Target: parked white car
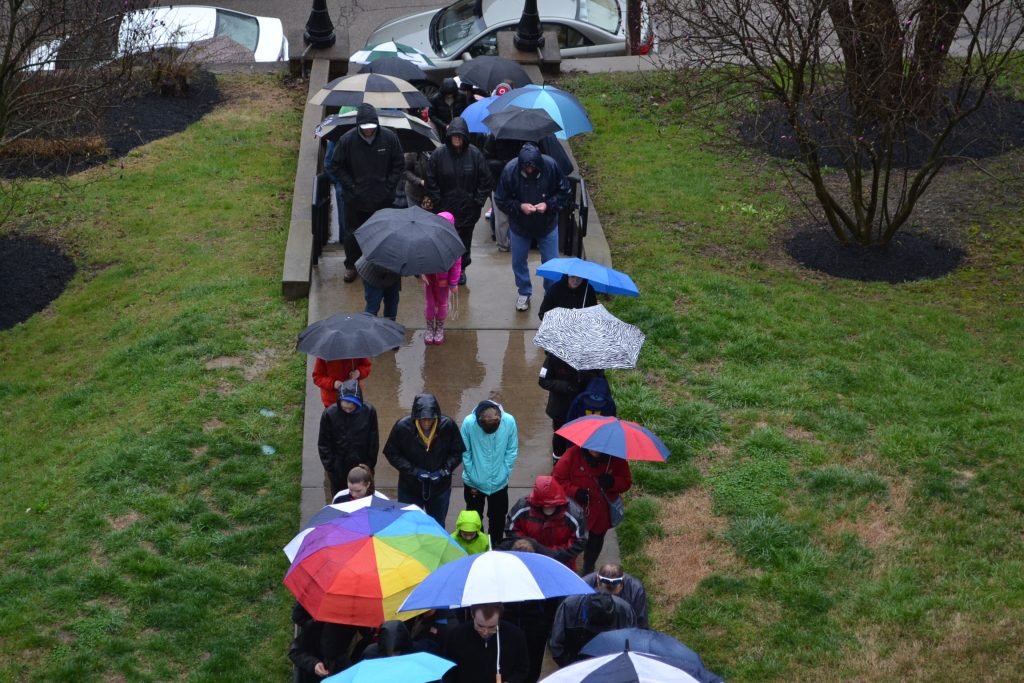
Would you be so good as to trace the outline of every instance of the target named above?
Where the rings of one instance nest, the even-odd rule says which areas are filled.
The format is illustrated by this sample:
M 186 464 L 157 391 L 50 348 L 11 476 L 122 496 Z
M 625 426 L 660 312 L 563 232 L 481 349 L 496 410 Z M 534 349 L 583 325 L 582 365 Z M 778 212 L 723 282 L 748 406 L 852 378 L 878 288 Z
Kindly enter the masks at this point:
M 289 45 L 280 19 L 253 15 L 216 7 L 189 5 L 177 5 L 140 10 L 128 13 L 117 29 L 117 52 L 106 57 L 112 59 L 126 54 L 145 52 L 152 49 L 171 48 L 183 49 L 201 41 L 222 37 L 229 38 L 253 53 L 255 62 L 287 61 L 289 57 Z M 33 51 L 26 65 L 29 70 L 48 71 L 59 68 L 63 51 L 75 50 L 74 36 L 50 41 Z M 102 58 L 93 50 L 88 52 L 95 58 Z M 94 36 L 83 40 L 96 41 Z M 114 36 L 113 25 L 109 35 Z

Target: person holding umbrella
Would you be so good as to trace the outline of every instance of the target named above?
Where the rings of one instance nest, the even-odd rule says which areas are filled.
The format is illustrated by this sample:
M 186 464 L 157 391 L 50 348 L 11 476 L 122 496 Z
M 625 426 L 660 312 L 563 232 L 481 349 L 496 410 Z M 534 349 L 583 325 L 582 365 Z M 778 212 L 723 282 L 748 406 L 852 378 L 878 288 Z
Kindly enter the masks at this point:
M 362 103 L 357 108 L 356 127 L 346 132 L 338 141 L 329 160 L 325 161 L 325 171 L 342 183 L 345 212 L 346 239 L 344 244 L 345 252 L 345 282 L 352 282 L 358 277 L 355 269 L 361 250 L 353 234 L 376 210 L 391 206 L 404 169 L 404 156 L 398 137 L 393 131 L 380 127 L 376 109 L 373 105 Z
M 448 671 L 443 678 L 443 683 L 496 683 L 526 683 L 529 669 L 525 633 L 515 625 L 503 619 L 503 606 L 499 603 L 474 605 L 470 609 L 471 620 L 461 624 L 450 631 L 444 657 L 457 665 Z
M 586 279 L 572 275 L 565 275 L 547 290 L 538 312 L 538 317 L 543 320 L 545 313 L 554 308 L 563 308 L 578 309 L 597 305 L 596 292 Z
M 321 418 L 318 442 L 318 451 L 330 484 L 332 497 L 345 488 L 350 470 L 358 465 L 366 465 L 371 472 L 376 466 L 379 449 L 379 437 L 377 413 L 373 405 L 363 401 L 357 380 L 351 379 L 342 384 L 337 402 L 324 411 Z
M 613 458 L 606 454 L 574 445 L 563 454 L 555 466 L 552 475 L 567 493 L 586 511 L 589 536 L 583 552 L 583 575 L 593 572 L 603 546 L 605 535 L 612 526 L 611 503 L 632 486 L 631 472 L 627 461 L 623 458 Z

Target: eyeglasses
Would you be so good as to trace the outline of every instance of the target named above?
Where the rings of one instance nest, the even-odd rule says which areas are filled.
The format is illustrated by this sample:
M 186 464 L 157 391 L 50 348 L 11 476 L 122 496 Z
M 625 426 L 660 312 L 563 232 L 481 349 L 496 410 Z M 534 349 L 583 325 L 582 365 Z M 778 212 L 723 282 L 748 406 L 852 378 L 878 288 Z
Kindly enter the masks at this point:
M 598 575 L 598 580 L 603 584 L 611 586 L 622 584 L 624 580 L 624 577 L 618 577 L 614 578 L 606 577 Z

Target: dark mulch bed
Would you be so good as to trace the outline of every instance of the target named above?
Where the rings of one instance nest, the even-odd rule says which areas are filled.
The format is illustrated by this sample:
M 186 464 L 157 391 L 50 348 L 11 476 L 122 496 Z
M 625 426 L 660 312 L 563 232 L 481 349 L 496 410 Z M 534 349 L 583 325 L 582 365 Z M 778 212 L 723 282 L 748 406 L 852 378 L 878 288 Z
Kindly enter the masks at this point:
M 999 155 L 1024 145 L 1024 102 L 993 93 L 986 98 L 981 107 L 958 125 L 948 139 L 945 149 L 948 153 L 964 158 L 979 159 Z M 782 106 L 772 105 L 758 113 L 743 120 L 739 124 L 739 136 L 748 144 L 774 157 L 796 160 L 801 156 Z M 909 134 L 907 144 L 896 149 L 894 155 L 894 167 L 917 168 L 926 157 L 932 144 L 927 132 L 915 131 Z M 843 164 L 839 150 L 828 144 L 826 131 L 821 127 L 816 135 L 821 145 L 821 164 L 840 169 Z
M 886 247 L 867 247 L 857 244 L 842 245 L 829 228 L 805 228 L 796 232 L 785 241 L 786 252 L 802 266 L 836 277 L 861 281 L 898 283 L 942 277 L 958 267 L 966 255 L 963 250 L 931 235 L 906 231 L 899 232 Z
M 6 177 L 43 177 L 72 174 L 123 156 L 136 147 L 183 130 L 209 112 L 222 101 L 215 75 L 202 69 L 192 77 L 188 93 L 180 96 L 162 96 L 154 91 L 136 96 L 107 110 L 101 118 L 98 133 L 105 139 L 109 154 L 60 159 L 40 159 L 6 160 L 0 167 L 0 173 Z M 79 131 L 84 135 L 93 131 Z
M 42 310 L 62 292 L 77 270 L 73 261 L 52 245 L 31 237 L 0 237 L 0 330 L 6 330 L 26 320 L 37 312 Z

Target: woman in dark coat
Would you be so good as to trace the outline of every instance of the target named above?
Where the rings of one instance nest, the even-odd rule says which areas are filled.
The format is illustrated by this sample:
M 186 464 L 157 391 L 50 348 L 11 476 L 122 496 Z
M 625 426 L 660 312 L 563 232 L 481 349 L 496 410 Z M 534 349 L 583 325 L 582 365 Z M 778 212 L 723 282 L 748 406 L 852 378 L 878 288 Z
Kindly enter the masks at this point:
M 594 289 L 586 279 L 570 275 L 566 275 L 548 289 L 538 312 L 539 318 L 543 319 L 546 312 L 556 307 L 576 309 L 589 307 L 597 304 L 596 294 Z

